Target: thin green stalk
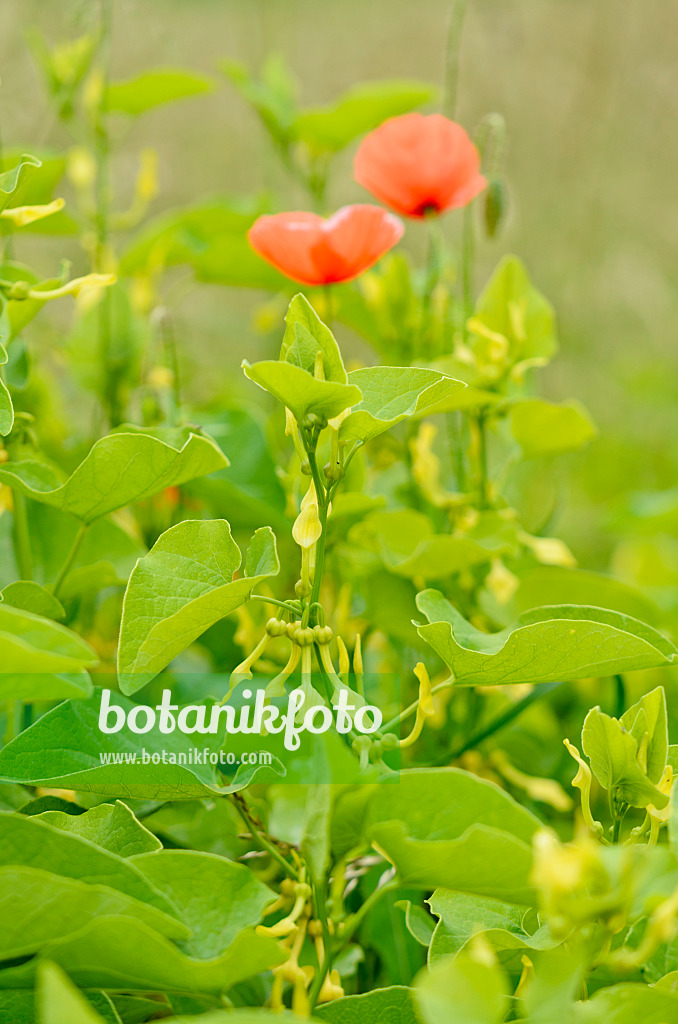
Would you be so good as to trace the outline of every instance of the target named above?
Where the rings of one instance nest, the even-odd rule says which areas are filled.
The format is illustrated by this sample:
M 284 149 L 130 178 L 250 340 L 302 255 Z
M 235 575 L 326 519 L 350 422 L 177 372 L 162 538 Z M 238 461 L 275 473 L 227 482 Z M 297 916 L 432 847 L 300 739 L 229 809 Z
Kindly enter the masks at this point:
M 616 815 L 614 819 L 613 827 L 612 840 L 613 844 L 619 843 L 622 822 L 623 818 L 618 815 Z
M 489 493 L 488 468 L 487 445 L 486 416 L 482 410 L 477 417 L 478 443 L 478 461 L 479 483 L 479 505 L 481 509 L 486 509 L 489 503 L 488 499 Z
M 299 878 L 297 871 L 254 826 L 247 813 L 246 807 L 242 798 L 239 799 L 239 794 L 233 794 L 233 802 L 248 830 L 257 844 L 275 860 L 276 860 L 286 873 L 289 876 L 296 880 Z
M 326 907 L 326 883 L 324 882 L 316 889 L 315 898 L 317 916 L 321 923 L 323 934 L 324 955 L 322 964 L 318 964 L 318 970 L 315 974 L 309 993 L 309 999 L 312 1011 L 315 1008 L 326 976 L 331 970 L 334 957 Z
M 25 496 L 15 489 L 12 493 L 13 509 L 13 542 L 16 562 L 20 578 L 29 581 L 33 579 L 32 554 Z
M 291 614 L 298 615 L 300 609 L 298 605 L 293 605 L 290 603 L 263 595 L 255 594 L 250 594 L 250 600 L 261 601 L 259 602 L 270 604 L 283 609 Z
M 79 528 L 68 555 L 60 570 L 53 586 L 53 595 L 57 597 L 62 586 L 72 567 L 80 547 L 89 527 L 87 523 L 82 523 Z
M 462 224 L 461 269 L 462 305 L 462 333 L 464 341 L 468 338 L 468 329 L 467 322 L 473 311 L 475 243 L 473 215 L 473 201 L 464 208 Z
M 455 0 L 452 8 L 447 38 L 443 99 L 442 108 L 444 115 L 454 119 L 457 103 L 461 40 L 464 19 L 467 7 L 467 0 Z
M 517 717 L 528 707 L 537 700 L 541 699 L 550 692 L 563 685 L 563 681 L 550 683 L 537 684 L 532 692 L 497 716 L 485 727 L 468 737 L 460 747 L 450 753 L 441 763 L 447 764 L 450 760 L 457 759 L 502 729 Z
M 419 699 L 418 699 L 380 728 L 380 732 L 388 732 L 400 724 L 417 711 L 419 704 Z M 431 692 L 432 695 L 437 693 L 454 685 L 454 680 L 450 678 L 432 687 Z
M 616 698 L 615 707 L 615 713 L 614 717 L 620 719 L 625 711 L 626 699 L 625 683 L 622 674 L 618 674 L 614 676 L 615 684 L 615 694 Z

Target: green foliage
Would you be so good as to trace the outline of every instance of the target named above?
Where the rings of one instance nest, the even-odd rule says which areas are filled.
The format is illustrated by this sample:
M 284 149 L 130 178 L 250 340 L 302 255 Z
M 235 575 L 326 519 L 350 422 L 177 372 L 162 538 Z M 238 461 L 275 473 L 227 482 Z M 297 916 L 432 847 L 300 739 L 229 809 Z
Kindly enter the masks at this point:
M 269 528 L 262 528 L 255 533 L 248 550 L 244 577 L 234 581 L 233 577 L 241 562 L 241 553 L 232 538 L 229 524 L 224 519 L 205 522 L 187 520 L 173 527 L 160 538 L 148 554 L 138 562 L 130 577 L 123 608 L 118 657 L 118 669 L 121 688 L 127 694 L 133 693 L 152 679 L 174 658 L 210 627 L 247 601 L 255 586 L 280 572 L 274 537 Z M 177 580 L 186 580 L 186 588 L 177 588 Z
M 226 458 L 210 439 L 188 431 L 172 432 L 165 441 L 149 432 L 123 430 L 103 438 L 95 444 L 89 454 L 65 482 L 60 484 L 54 472 L 48 465 L 30 459 L 0 468 L 0 479 L 35 500 L 69 512 L 88 525 L 103 516 L 130 503 L 141 500 L 161 490 L 210 473 L 228 464 Z
M 546 402 L 540 399 L 529 399 L 516 403 L 511 409 L 511 430 L 525 457 L 533 457 L 543 455 L 552 455 L 578 449 L 595 437 L 596 430 L 588 414 L 581 404 L 573 401 L 559 405 Z
M 573 679 L 673 664 L 678 660 L 678 652 L 672 643 L 659 632 L 627 615 L 584 606 L 554 606 L 533 609 L 524 613 L 512 627 L 495 634 L 483 633 L 467 622 L 439 591 L 427 590 L 418 595 L 417 606 L 430 622 L 418 627 L 418 632 L 450 668 L 457 683 L 464 685 L 492 685 L 530 681 L 545 682 L 564 678 Z
M 66 149 L 4 150 L 0 166 L 0 512 L 0 1021 L 14 1024 L 144 1024 L 159 1017 L 182 1024 L 272 1024 L 303 1019 L 353 1024 L 665 1023 L 678 1018 L 678 802 L 672 789 L 678 746 L 672 746 L 675 583 L 671 560 L 678 524 L 676 494 L 640 495 L 615 517 L 594 571 L 576 566 L 580 454 L 598 432 L 578 399 L 541 399 L 534 375 L 558 350 L 554 310 L 517 256 L 504 256 L 476 295 L 477 208 L 421 218 L 428 260 L 417 266 L 408 241 L 356 280 L 303 294 L 253 251 L 246 236 L 259 216 L 290 207 L 321 212 L 353 199 L 340 153 L 380 124 L 435 100 L 435 87 L 406 79 L 358 83 L 325 104 L 300 105 L 301 88 L 282 57 L 268 57 L 257 75 L 235 61 L 221 68 L 261 122 L 287 180 L 278 195 L 275 165 L 266 164 L 269 194 L 199 196 L 149 218 L 168 154 L 142 151 L 133 183 L 116 151 L 121 124 L 172 101 L 208 96 L 216 82 L 192 70 L 159 67 L 111 81 L 109 3 L 95 28 L 54 47 L 34 33 L 32 45 Z M 295 752 L 258 733 L 132 731 L 127 719 L 139 699 L 152 708 L 168 689 L 174 705 L 210 712 L 226 691 L 233 711 L 246 708 L 243 680 L 254 677 L 269 706 L 299 687 L 314 707 L 375 704 L 384 717 L 373 733 L 332 729 Z M 495 113 L 473 130 L 488 188 L 482 198 L 486 235 L 496 238 L 505 219 L 504 120 Z M 50 234 L 49 259 L 61 244 L 84 278 L 69 279 L 67 261 L 49 277 L 21 262 L 33 245 L 23 232 Z M 620 459 L 602 438 L 590 451 L 612 492 Z M 234 337 L 245 374 L 259 390 L 228 373 Z M 199 374 L 201 337 L 215 338 L 208 375 Z M 261 290 L 263 296 L 195 290 L 196 283 Z M 543 460 L 569 451 L 562 480 Z M 100 712 L 110 706 L 120 729 L 101 731 Z M 452 72 L 457 61 L 454 20 L 447 54 Z M 411 174 L 444 174 L 434 158 Z M 281 756 L 247 763 L 260 746 Z M 565 739 L 581 732 L 584 756 Z M 55 319 L 48 306 L 66 297 Z
M 159 68 L 146 71 L 130 80 L 111 83 L 106 90 L 105 101 L 107 108 L 112 111 L 132 116 L 137 116 L 151 109 L 163 104 L 203 94 L 213 89 L 213 81 L 209 78 L 187 70 L 172 68 Z

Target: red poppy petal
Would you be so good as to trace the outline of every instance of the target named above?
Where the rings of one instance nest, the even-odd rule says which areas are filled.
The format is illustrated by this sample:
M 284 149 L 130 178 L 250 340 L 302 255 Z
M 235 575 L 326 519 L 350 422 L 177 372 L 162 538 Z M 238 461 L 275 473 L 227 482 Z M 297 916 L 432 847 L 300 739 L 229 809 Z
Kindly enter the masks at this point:
M 307 285 L 316 285 L 326 283 L 313 258 L 313 250 L 317 244 L 322 232 L 324 222 L 322 217 L 311 212 L 299 211 L 259 217 L 248 233 L 249 242 L 256 252 L 284 274 L 294 280 Z
M 429 207 L 440 211 L 465 204 L 485 186 L 479 171 L 479 158 L 477 150 L 462 126 L 439 114 L 425 115 L 414 113 L 388 120 L 364 139 L 356 155 L 353 172 L 356 180 L 383 201 L 398 211 L 410 216 L 423 216 Z
M 373 265 L 400 240 L 404 232 L 404 225 L 395 217 L 378 207 L 365 204 L 357 204 L 341 208 L 325 222 L 321 236 L 315 248 L 313 256 L 318 266 L 323 268 L 327 283 L 346 281 L 354 278 Z

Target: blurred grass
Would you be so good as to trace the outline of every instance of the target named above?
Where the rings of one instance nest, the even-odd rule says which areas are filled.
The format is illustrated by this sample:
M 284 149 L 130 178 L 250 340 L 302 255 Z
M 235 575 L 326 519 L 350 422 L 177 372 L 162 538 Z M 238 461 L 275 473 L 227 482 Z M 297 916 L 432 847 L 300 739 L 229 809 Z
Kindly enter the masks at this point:
M 556 469 L 546 464 L 523 476 L 523 502 L 539 510 L 556 500 L 558 526 L 586 565 L 605 568 L 615 539 L 607 527 L 611 515 L 630 490 L 673 487 L 678 473 L 678 350 L 672 338 L 678 311 L 674 249 L 678 226 L 678 136 L 676 132 L 678 4 L 664 0 L 471 0 L 464 33 L 458 118 L 471 129 L 489 109 L 503 113 L 508 125 L 512 212 L 507 230 L 496 242 L 480 246 L 479 282 L 506 248 L 519 253 L 558 311 L 563 350 L 541 385 L 550 397 L 578 396 L 589 406 L 602 431 L 600 440 Z M 300 80 L 303 102 L 319 104 L 359 80 L 401 76 L 441 80 L 445 29 L 451 4 L 444 0 L 140 0 L 114 0 L 113 78 L 130 76 L 150 65 L 176 64 L 211 73 L 225 56 L 257 67 L 270 50 L 282 53 Z M 139 148 L 149 144 L 159 149 L 162 191 L 154 211 L 214 193 L 267 188 L 280 192 L 291 207 L 301 199 L 279 168 L 256 121 L 225 81 L 213 95 L 162 109 L 116 131 L 115 179 L 123 202 L 131 193 Z M 34 24 L 52 41 L 80 32 L 92 15 L 94 0 L 4 0 L 0 58 L 0 123 L 4 145 L 64 144 L 65 140 L 47 115 L 41 87 L 22 34 Z M 238 294 L 219 288 L 199 288 L 180 305 L 183 341 L 191 354 L 192 387 L 203 399 L 215 393 L 215 357 L 224 365 L 224 390 L 240 386 L 237 364 L 263 343 L 252 336 L 249 316 L 259 296 Z M 349 176 L 351 152 L 338 162 L 329 196 L 333 205 L 365 197 Z M 40 269 L 51 273 L 60 243 L 34 240 L 32 253 Z M 416 227 L 409 236 L 418 245 Z

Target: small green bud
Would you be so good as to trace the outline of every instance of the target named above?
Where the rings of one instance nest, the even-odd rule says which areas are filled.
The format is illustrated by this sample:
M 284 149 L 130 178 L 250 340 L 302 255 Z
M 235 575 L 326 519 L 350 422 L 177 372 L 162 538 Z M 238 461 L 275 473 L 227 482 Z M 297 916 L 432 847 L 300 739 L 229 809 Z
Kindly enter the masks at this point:
M 399 744 L 398 737 L 392 733 L 387 733 L 382 737 L 381 742 L 382 747 L 385 752 L 393 750 L 397 748 Z
M 295 585 L 295 593 L 297 597 L 301 598 L 308 597 L 311 592 L 311 584 L 300 579 Z
M 484 201 L 484 215 L 485 225 L 488 237 L 493 238 L 497 235 L 507 215 L 508 197 L 504 179 L 500 177 L 490 177 Z
M 295 631 L 301 626 L 301 620 L 297 620 L 286 624 L 285 629 L 287 635 L 289 639 L 293 639 Z
M 314 640 L 314 635 L 312 627 L 303 627 L 299 626 L 294 632 L 292 638 L 297 645 L 301 647 L 308 647 L 312 645 Z
M 266 623 L 266 632 L 271 637 L 280 637 L 286 634 L 286 623 L 272 616 Z
M 331 627 L 326 625 L 325 626 L 317 625 L 313 629 L 314 639 L 319 644 L 329 644 L 333 638 L 333 631 Z
M 27 299 L 31 286 L 27 281 L 16 281 L 8 291 L 8 297 L 10 300 L 21 301 Z

